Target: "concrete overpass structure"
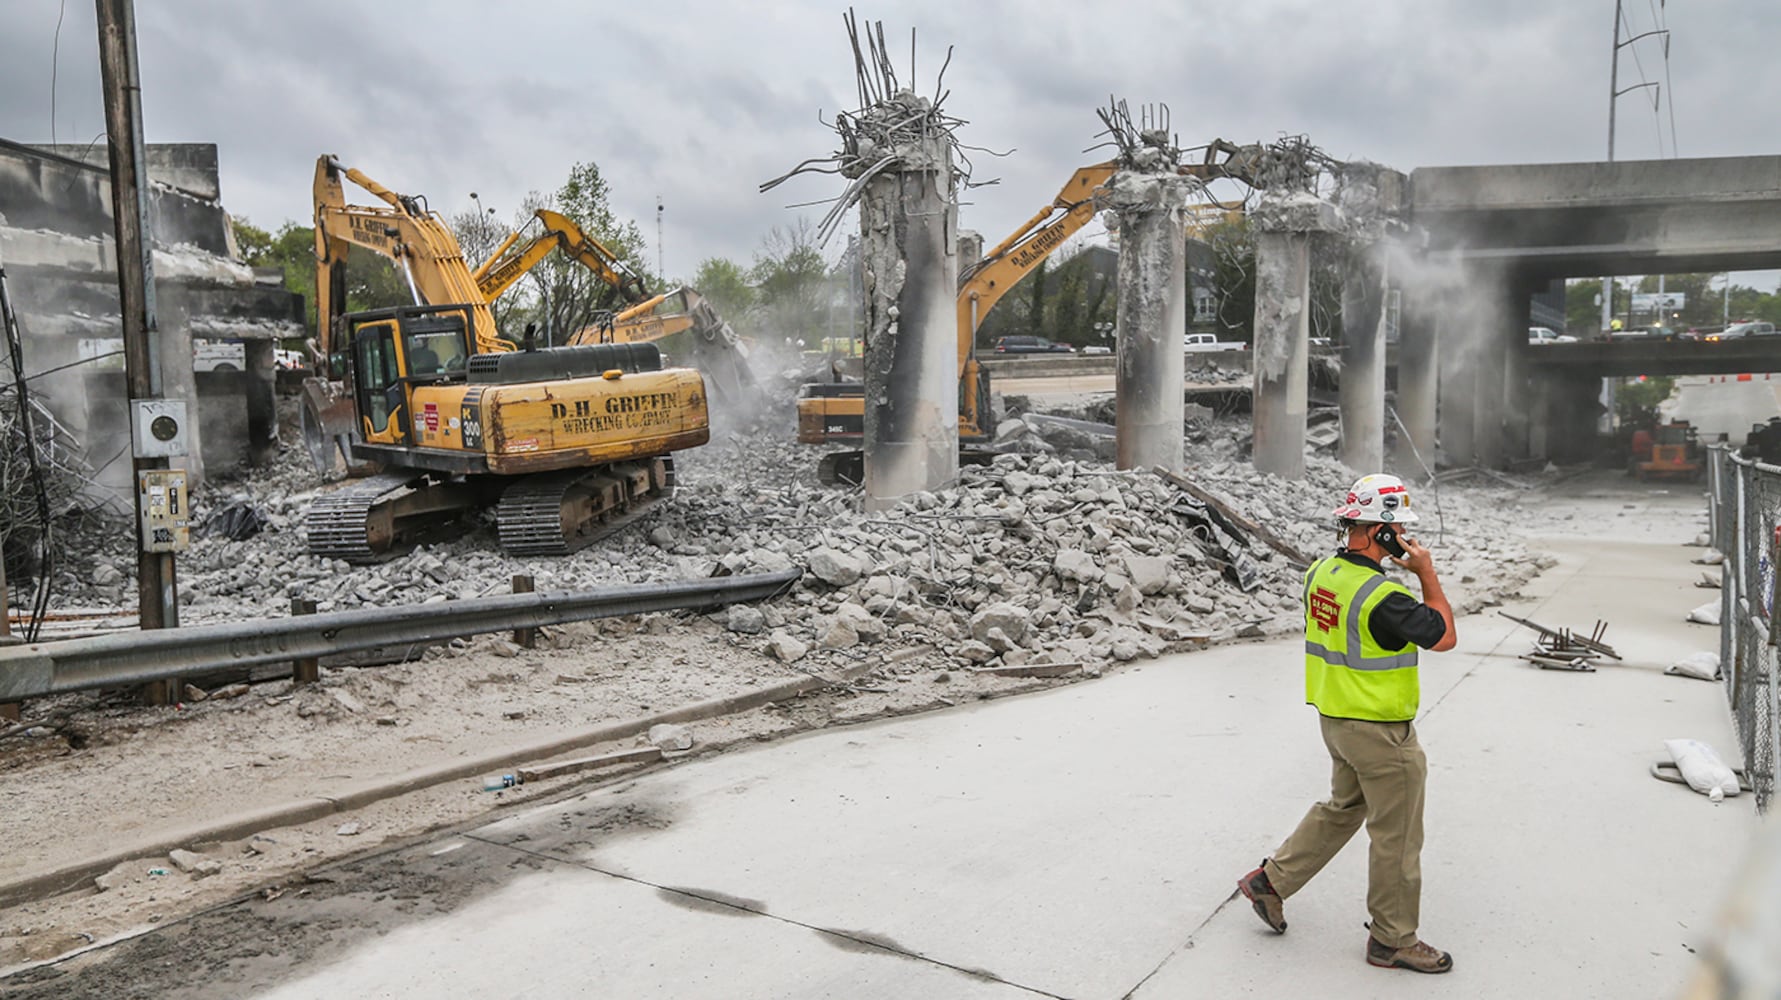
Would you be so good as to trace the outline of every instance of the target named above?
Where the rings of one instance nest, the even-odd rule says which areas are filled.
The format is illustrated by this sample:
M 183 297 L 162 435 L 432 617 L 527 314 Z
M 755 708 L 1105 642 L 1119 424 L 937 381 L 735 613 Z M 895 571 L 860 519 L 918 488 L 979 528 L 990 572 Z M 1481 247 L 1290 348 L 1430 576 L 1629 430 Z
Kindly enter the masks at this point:
M 1593 442 L 1598 380 L 1607 375 L 1781 371 L 1781 338 L 1711 344 L 1623 342 L 1529 347 L 1525 341 L 1531 295 L 1557 278 L 1781 268 L 1781 155 L 1592 163 L 1420 168 L 1411 173 L 1408 221 L 1424 240 L 1398 271 L 1405 301 L 1400 316 L 1399 412 L 1420 454 L 1432 455 L 1438 428 L 1442 454 L 1450 465 L 1496 465 L 1522 457 L 1580 458 Z M 1415 469 L 1405 447 L 1399 467 Z

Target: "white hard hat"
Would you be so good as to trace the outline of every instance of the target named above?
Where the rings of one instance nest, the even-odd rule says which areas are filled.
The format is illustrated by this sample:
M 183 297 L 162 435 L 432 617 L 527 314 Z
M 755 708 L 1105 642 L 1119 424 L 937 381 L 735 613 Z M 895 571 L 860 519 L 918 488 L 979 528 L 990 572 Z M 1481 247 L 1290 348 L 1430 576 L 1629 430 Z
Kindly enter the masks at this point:
M 1413 523 L 1419 518 L 1411 509 L 1411 498 L 1407 487 L 1399 477 L 1386 474 L 1370 474 L 1354 482 L 1343 503 L 1332 512 L 1333 516 L 1347 520 L 1369 523 Z

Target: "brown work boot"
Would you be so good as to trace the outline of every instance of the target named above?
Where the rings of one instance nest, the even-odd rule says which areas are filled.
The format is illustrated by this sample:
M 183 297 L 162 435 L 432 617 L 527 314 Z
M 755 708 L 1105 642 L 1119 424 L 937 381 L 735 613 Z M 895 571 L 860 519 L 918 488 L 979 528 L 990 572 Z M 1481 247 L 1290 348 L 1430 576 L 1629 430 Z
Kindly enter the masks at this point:
M 1239 891 L 1252 902 L 1255 913 L 1272 929 L 1278 933 L 1284 933 L 1287 927 L 1283 909 L 1283 899 L 1274 889 L 1263 867 L 1259 867 L 1240 879 Z
M 1393 948 L 1383 944 L 1369 934 L 1366 957 L 1369 964 L 1377 967 L 1404 969 L 1430 974 L 1448 973 L 1454 967 L 1450 954 L 1439 950 L 1420 940 L 1405 948 Z

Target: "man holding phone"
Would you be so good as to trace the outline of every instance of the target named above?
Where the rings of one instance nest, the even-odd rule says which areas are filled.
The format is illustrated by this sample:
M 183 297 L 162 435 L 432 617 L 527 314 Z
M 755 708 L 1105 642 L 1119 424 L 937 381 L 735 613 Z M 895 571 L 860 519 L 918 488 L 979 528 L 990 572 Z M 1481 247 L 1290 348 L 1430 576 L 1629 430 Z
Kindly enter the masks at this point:
M 1418 648 L 1445 652 L 1457 643 L 1452 610 L 1442 590 L 1430 552 L 1398 528 L 1417 521 L 1406 485 L 1396 477 L 1377 473 L 1360 478 L 1332 513 L 1345 536 L 1344 546 L 1332 556 L 1316 561 L 1305 574 L 1306 636 L 1306 701 L 1318 709 L 1324 742 L 1332 760 L 1332 795 L 1312 808 L 1278 850 L 1239 882 L 1239 889 L 1273 931 L 1286 931 L 1282 901 L 1304 887 L 1365 823 L 1370 837 L 1367 962 L 1376 966 L 1436 974 L 1452 970 L 1452 957 L 1418 938 L 1426 760 L 1412 724 L 1419 704 Z M 1384 575 L 1385 558 L 1418 577 L 1422 598 Z

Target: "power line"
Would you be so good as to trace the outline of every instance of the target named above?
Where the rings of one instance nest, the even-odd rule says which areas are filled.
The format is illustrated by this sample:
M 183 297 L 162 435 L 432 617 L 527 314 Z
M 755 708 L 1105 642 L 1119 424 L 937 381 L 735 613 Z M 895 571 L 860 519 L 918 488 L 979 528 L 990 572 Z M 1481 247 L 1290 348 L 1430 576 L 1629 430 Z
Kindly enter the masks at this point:
M 52 68 L 50 94 L 50 122 L 51 142 L 52 146 L 56 145 L 56 108 L 57 74 L 59 55 L 59 36 L 65 15 L 66 0 L 60 0 L 58 18 L 53 36 L 52 51 Z

